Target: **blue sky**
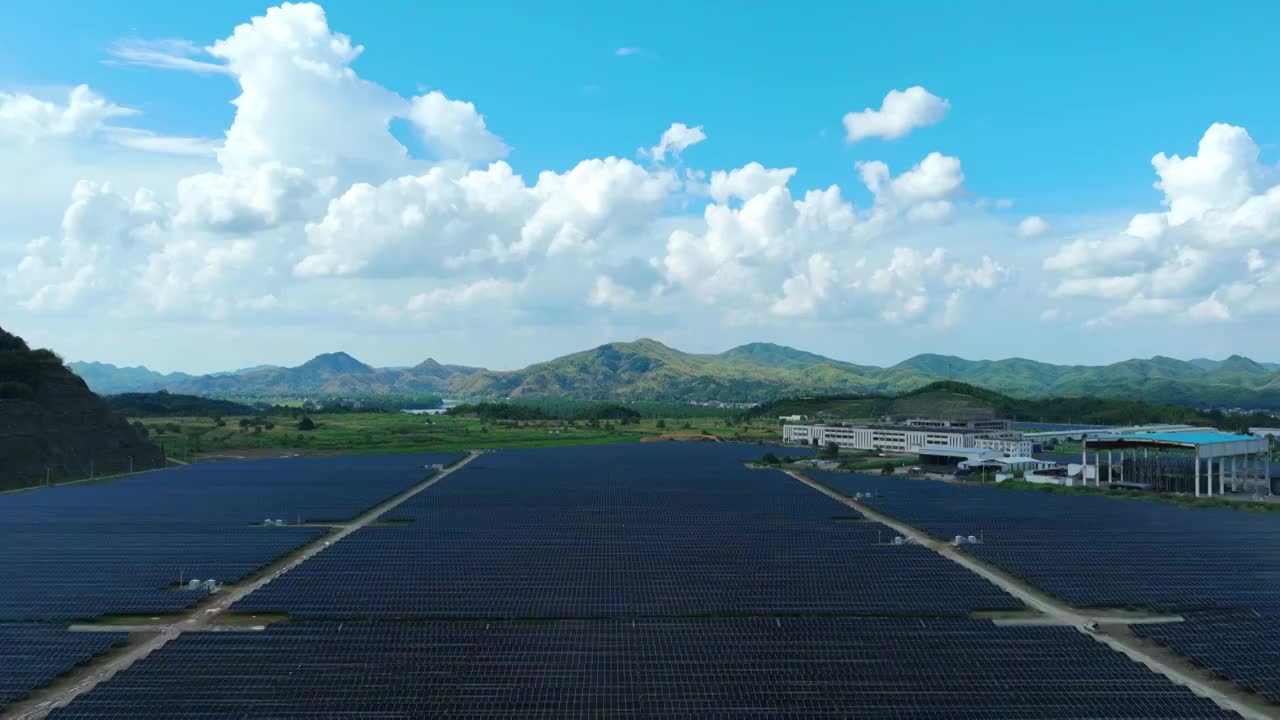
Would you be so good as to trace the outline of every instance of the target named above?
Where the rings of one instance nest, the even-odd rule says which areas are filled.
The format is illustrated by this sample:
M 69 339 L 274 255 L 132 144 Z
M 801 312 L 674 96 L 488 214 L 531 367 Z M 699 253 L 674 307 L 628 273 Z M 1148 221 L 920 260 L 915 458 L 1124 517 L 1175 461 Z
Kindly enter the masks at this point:
M 2 181 L 30 194 L 14 206 L 19 225 L 0 235 L 0 262 L 16 274 L 34 238 L 46 235 L 41 280 L 0 299 L 7 322 L 73 357 L 197 369 L 305 359 L 293 356 L 341 347 L 375 362 L 413 362 L 422 334 L 447 336 L 463 362 L 516 365 L 605 340 L 648 334 L 705 351 L 752 339 L 784 341 L 859 362 L 891 362 L 919 351 L 1099 362 L 1155 353 L 1220 355 L 1279 347 L 1275 332 L 1241 332 L 1258 320 L 1275 327 L 1275 226 L 1241 228 L 1238 210 L 1274 187 L 1280 120 L 1268 30 L 1280 25 L 1280 8 L 1272 3 L 920 3 L 901 4 L 793 3 L 744 11 L 741 3 L 556 3 L 324 3 L 324 38 L 339 32 L 365 48 L 349 68 L 398 103 L 438 90 L 452 102 L 468 102 L 507 155 L 455 158 L 430 143 L 430 126 L 401 117 L 391 126 L 413 162 L 338 174 L 304 212 L 256 214 L 248 224 L 197 224 L 178 191 L 182 178 L 209 172 L 240 180 L 266 159 L 318 176 L 300 148 L 263 151 L 249 160 L 121 151 L 112 126 L 219 143 L 238 118 L 231 100 L 248 91 L 243 74 L 185 72 L 137 65 L 118 49 L 181 39 L 204 49 L 267 10 L 265 3 L 226 2 L 195 8 L 170 2 L 82 3 L 54 2 L 9 7 L 0 34 L 0 93 L 67 104 L 68 89 L 83 84 L 115 106 L 137 111 L 67 135 L 46 132 L 22 146 L 57 142 L 61 165 L 13 163 Z M 542 171 L 565 174 L 585 160 L 615 156 L 671 181 L 651 204 L 567 222 L 575 234 L 591 224 L 571 259 L 551 246 L 493 262 L 427 268 L 437 226 L 388 240 L 382 256 L 332 250 L 340 239 L 307 228 L 326 219 L 325 204 L 359 181 L 379 184 L 445 166 L 454 176 L 504 161 L 532 188 Z M 685 229 L 709 247 L 718 233 L 701 214 L 712 200 L 687 173 L 725 172 L 751 164 L 796 170 L 787 183 L 790 202 L 835 184 L 858 215 L 859 227 L 810 236 L 778 224 L 724 258 L 699 258 L 699 270 L 760 289 L 754 307 L 679 274 L 670 233 Z M 105 256 L 64 231 L 71 188 L 78 179 L 106 182 L 122 198 L 145 186 L 167 210 L 123 231 L 133 240 L 113 244 L 118 274 L 80 283 L 98 293 L 67 290 L 77 252 L 101 275 Z M 1153 155 L 1192 156 L 1214 122 L 1241 129 L 1249 143 L 1226 142 L 1227 176 L 1205 162 L 1184 171 L 1212 176 L 1183 182 L 1195 217 L 1177 217 L 1159 237 L 1121 237 L 1134 214 L 1167 212 L 1178 198 L 1154 186 Z M 130 274 L 172 259 L 179 249 L 273 266 L 270 294 L 235 265 L 193 305 L 128 286 Z M 879 160 L 895 178 L 935 152 L 963 165 L 963 186 L 918 201 L 948 203 L 944 219 L 913 225 L 907 200 L 875 195 L 856 165 Z M 880 108 L 888 92 L 918 87 L 950 104 L 944 118 L 894 137 L 848 141 L 845 113 Z M 175 327 L 190 340 L 182 351 L 91 340 L 104 311 L 122 328 Z M 675 122 L 701 128 L 706 138 L 661 164 L 639 154 Z M 518 329 L 471 306 L 476 284 L 521 315 Z M 338 324 L 309 317 L 317 295 L 358 309 Z M 347 257 L 318 271 L 297 268 L 319 246 Z M 1024 327 L 1018 341 L 975 339 L 972 327 Z M 255 338 L 252 349 L 200 348 L 201 337 Z M 1144 317 L 1185 319 L 1132 335 L 1118 327 Z M 657 269 L 621 288 L 610 273 L 639 263 Z M 963 279 L 984 257 L 1000 267 L 996 281 Z M 914 273 L 953 277 L 935 287 L 885 279 Z M 901 247 L 917 253 L 919 262 L 879 276 Z M 598 278 L 588 297 L 568 289 L 560 277 Z M 1015 227 L 1029 215 L 1044 219 L 1048 229 L 1023 238 Z M 36 167 L 49 202 L 15 172 Z M 812 292 L 781 306 L 786 279 Z M 399 317 L 417 295 L 430 316 Z M 1168 280 L 1186 264 L 1196 265 L 1196 279 Z M 291 120 L 314 127 L 332 121 L 323 114 Z M 534 326 L 547 343 L 514 340 Z M 149 252 L 127 255 L 119 247 L 149 244 Z M 274 128 L 262 137 L 292 137 L 294 130 Z M 878 336 L 873 349 L 846 338 Z M 776 278 L 755 273 L 762 266 L 779 268 Z M 718 204 L 737 210 L 749 196 Z M 1218 191 L 1244 182 L 1244 194 Z M 947 259 L 924 263 L 940 247 Z M 199 52 L 199 62 L 228 62 Z

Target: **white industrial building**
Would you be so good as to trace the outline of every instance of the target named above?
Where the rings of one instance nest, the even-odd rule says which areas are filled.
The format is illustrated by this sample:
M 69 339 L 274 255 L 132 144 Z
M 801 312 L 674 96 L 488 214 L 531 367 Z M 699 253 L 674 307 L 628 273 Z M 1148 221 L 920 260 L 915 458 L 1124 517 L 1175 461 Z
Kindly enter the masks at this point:
M 1010 421 L 1000 419 L 982 418 L 960 419 L 950 419 L 914 417 L 903 419 L 896 424 L 911 427 L 951 430 L 992 431 L 1006 431 L 1010 429 Z
M 1021 433 L 1008 432 L 974 436 L 973 443 L 974 447 L 984 448 L 993 450 L 1004 456 L 1030 456 L 1033 451 L 1033 442 L 1025 438 Z
M 1000 457 L 975 460 L 968 460 L 961 462 L 959 466 L 964 469 L 974 469 L 991 468 L 1000 473 L 1013 473 L 1027 471 L 1047 470 L 1058 466 L 1057 462 L 1036 459 L 1024 456 L 1016 457 Z
M 967 430 L 928 429 L 909 426 L 905 427 L 785 424 L 783 428 L 783 443 L 788 444 L 803 444 L 825 446 L 833 442 L 843 449 L 876 451 L 909 454 L 920 453 L 923 449 L 938 447 L 956 447 L 984 449 L 1006 456 L 1029 456 L 1032 452 L 1032 443 L 1017 432 L 986 432 Z
M 978 463 L 998 457 L 995 451 L 981 448 L 948 446 L 931 446 L 921 451 L 920 460 L 922 464 L 938 467 L 945 466 L 958 467 L 966 463 Z

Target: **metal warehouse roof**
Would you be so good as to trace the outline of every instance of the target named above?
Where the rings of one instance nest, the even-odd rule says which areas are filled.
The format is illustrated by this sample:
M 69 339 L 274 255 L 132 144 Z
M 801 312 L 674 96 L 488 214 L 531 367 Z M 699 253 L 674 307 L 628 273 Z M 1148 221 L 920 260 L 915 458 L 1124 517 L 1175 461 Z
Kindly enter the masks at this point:
M 1208 431 L 1199 432 L 1174 432 L 1125 434 L 1113 436 L 1097 436 L 1089 440 L 1094 441 L 1121 440 L 1130 441 L 1145 441 L 1200 445 L 1257 440 L 1257 438 L 1249 435 L 1241 435 L 1229 433 Z
M 1096 436 L 1086 439 L 1086 448 L 1100 448 L 1131 447 L 1142 444 L 1155 445 L 1173 445 L 1187 447 L 1194 447 L 1197 455 L 1202 458 L 1224 457 L 1254 453 L 1267 453 L 1269 449 L 1268 441 L 1264 438 L 1207 430 L 1202 431 L 1138 433 Z
M 995 451 L 990 449 L 940 445 L 926 445 L 918 448 L 919 454 L 945 455 L 952 454 L 956 455 L 963 454 L 995 454 Z

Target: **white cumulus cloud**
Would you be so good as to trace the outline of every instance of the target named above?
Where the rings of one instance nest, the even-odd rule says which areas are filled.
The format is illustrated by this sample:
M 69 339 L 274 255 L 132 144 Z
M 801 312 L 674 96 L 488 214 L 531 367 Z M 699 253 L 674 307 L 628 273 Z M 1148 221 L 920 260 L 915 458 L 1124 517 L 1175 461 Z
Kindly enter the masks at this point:
M 1143 309 L 1173 314 L 1192 321 L 1226 321 L 1243 314 L 1273 311 L 1280 294 L 1266 271 L 1265 253 L 1280 241 L 1280 185 L 1274 169 L 1259 163 L 1259 148 L 1243 128 L 1217 123 L 1208 128 L 1199 142 L 1197 154 L 1185 157 L 1158 153 L 1151 159 L 1166 211 L 1135 214 L 1123 231 L 1070 240 L 1044 261 L 1044 269 L 1060 274 L 1053 294 L 1124 303 L 1106 309 L 1095 319 L 1103 322 L 1140 316 Z
M 857 142 L 870 137 L 877 137 L 884 140 L 893 140 L 903 137 L 913 129 L 936 124 L 943 120 L 950 108 L 949 101 L 934 95 L 921 86 L 915 86 L 904 90 L 890 90 L 883 100 L 880 109 L 867 108 L 859 112 L 850 112 L 844 116 L 843 121 L 846 131 L 846 139 L 850 142 Z
M 769 169 L 757 162 L 752 162 L 742 167 L 727 171 L 717 170 L 712 173 L 709 190 L 710 195 L 715 202 L 726 205 L 731 199 L 744 200 L 762 193 L 774 187 L 785 186 L 796 172 L 796 168 Z
M 658 143 L 644 152 L 657 163 L 664 163 L 668 156 L 679 157 L 687 148 L 704 141 L 707 137 L 701 126 L 690 127 L 676 121 L 663 133 Z
M 413 99 L 410 117 L 421 130 L 427 144 L 441 158 L 455 158 L 470 162 L 487 161 L 506 157 L 511 150 L 499 138 L 488 130 L 484 119 L 472 103 L 458 100 L 451 100 L 437 90 Z
M 1017 227 L 1017 233 L 1019 237 L 1028 238 L 1033 238 L 1040 237 L 1048 233 L 1051 228 L 1050 224 L 1045 220 L 1039 216 L 1029 216 L 1021 221 Z
M 19 236 L 20 258 L 3 269 L 3 294 L 28 312 L 215 320 L 220 323 L 348 318 L 392 324 L 510 323 L 512 316 L 574 326 L 579 311 L 640 322 L 663 315 L 720 324 L 878 322 L 951 324 L 984 295 L 1002 290 L 1009 274 L 1005 262 L 936 240 L 964 192 L 960 159 L 933 152 L 895 177 L 879 160 L 846 169 L 848 181 L 865 183 L 874 198 L 867 208 L 855 208 L 840 184 L 793 190 L 797 169 L 750 162 L 731 169 L 685 167 L 682 153 L 708 139 L 703 127 L 672 123 L 636 160 L 611 156 L 576 158 L 554 169 L 517 174 L 506 158 L 513 153 L 474 103 L 433 90 L 405 97 L 355 71 L 364 48 L 333 27 L 319 5 L 284 3 L 240 24 L 205 48 L 184 40 L 128 40 L 111 47 L 107 62 L 169 71 L 223 75 L 234 82 L 234 116 L 220 139 L 164 135 L 145 128 L 146 117 L 83 86 L 55 97 L 0 94 L 0 152 L 17 147 L 33 158 L 94 143 L 149 156 L 173 170 L 148 183 L 146 172 L 109 185 L 89 178 L 75 187 L 58 229 L 54 213 L 40 231 Z M 891 94 L 877 114 L 877 136 L 889 137 L 919 125 L 919 88 Z M 414 157 L 390 130 L 399 121 L 427 147 L 427 158 Z M 1274 267 L 1269 255 L 1236 255 L 1236 263 L 1264 274 Z M 1170 288 L 1185 283 L 1186 270 L 1167 272 L 1159 283 Z M 1245 289 L 1219 292 L 1220 302 L 1239 303 Z M 1195 268 L 1199 256 L 1186 254 L 1181 268 Z
M 69 92 L 65 103 L 43 99 L 24 93 L 0 93 L 0 140 L 35 142 L 41 139 L 92 134 L 102 130 L 110 119 L 135 115 L 139 111 L 114 104 L 85 85 L 78 85 Z

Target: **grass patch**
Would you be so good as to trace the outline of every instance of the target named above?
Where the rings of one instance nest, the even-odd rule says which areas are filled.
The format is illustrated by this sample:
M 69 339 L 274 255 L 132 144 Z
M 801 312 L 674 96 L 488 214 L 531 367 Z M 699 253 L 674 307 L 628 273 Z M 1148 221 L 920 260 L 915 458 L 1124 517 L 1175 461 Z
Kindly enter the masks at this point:
M 841 462 L 838 469 L 845 470 L 863 472 L 874 471 L 879 471 L 887 464 L 895 468 L 900 467 L 912 466 L 920 464 L 918 458 L 912 457 L 896 457 L 892 458 L 875 458 L 860 462 Z
M 80 624 L 89 625 L 112 626 L 127 626 L 164 625 L 174 623 L 181 620 L 186 616 L 178 614 L 168 614 L 152 615 L 148 614 L 134 615 L 121 614 L 123 615 L 101 615 L 92 621 Z
M 415 415 L 397 412 L 312 414 L 316 427 L 308 431 L 298 430 L 298 418 L 287 415 L 254 416 L 265 424 L 261 427 L 239 427 L 239 417 L 223 417 L 221 426 L 209 417 L 140 418 L 170 457 L 198 459 L 203 455 L 266 450 L 290 451 L 308 455 L 341 454 L 386 454 L 504 448 L 531 448 L 639 442 L 643 438 L 674 432 L 702 432 L 730 442 L 781 442 L 778 424 L 763 420 L 745 421 L 732 419 L 642 419 L 630 424 L 613 421 L 523 420 L 486 420 L 474 417 Z
M 216 625 L 231 626 L 245 626 L 266 625 L 289 622 L 291 617 L 286 613 L 259 613 L 225 612 L 217 616 Z
M 1069 487 L 1058 485 L 1031 483 L 1022 481 L 1012 480 L 993 484 L 994 487 L 1012 490 L 1027 490 L 1066 495 L 1096 495 L 1118 499 L 1155 501 L 1190 508 L 1211 508 L 1270 513 L 1280 512 L 1280 503 L 1264 501 L 1232 500 L 1204 497 L 1196 497 L 1173 493 L 1161 493 L 1123 488 Z
M 980 610 L 969 613 L 969 617 L 977 619 L 1002 620 L 1036 620 L 1049 618 L 1045 614 L 1037 610 L 1030 608 L 1025 608 L 1021 609 L 989 610 Z

